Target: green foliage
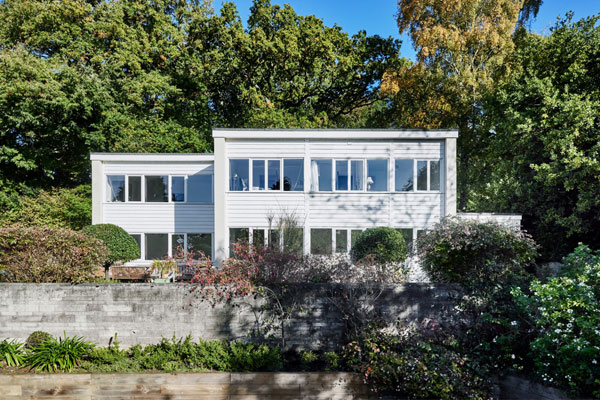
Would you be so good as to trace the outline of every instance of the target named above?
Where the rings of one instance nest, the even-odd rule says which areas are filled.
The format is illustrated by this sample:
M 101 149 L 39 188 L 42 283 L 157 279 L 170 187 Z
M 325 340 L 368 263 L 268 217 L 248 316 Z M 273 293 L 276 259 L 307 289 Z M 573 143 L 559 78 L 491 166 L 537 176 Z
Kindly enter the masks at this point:
M 535 364 L 534 372 L 545 382 L 564 388 L 576 396 L 600 398 L 600 308 L 600 254 L 592 252 L 587 246 L 580 245 L 574 252 L 565 258 L 565 264 L 569 267 L 563 276 L 552 278 L 545 283 L 535 280 L 530 287 L 531 295 L 526 295 L 519 289 L 514 289 L 513 294 L 528 314 L 532 315 L 535 329 L 535 338 L 530 344 L 530 354 Z
M 0 368 L 2 368 L 2 363 L 9 367 L 17 367 L 21 366 L 24 362 L 25 358 L 23 348 L 23 344 L 19 343 L 15 341 L 9 341 L 6 339 L 0 342 Z
M 27 227 L 16 225 L 5 228 L 0 228 L 0 281 L 11 282 L 64 282 L 79 283 L 88 281 L 94 277 L 94 273 L 102 264 L 107 257 L 107 250 L 101 241 L 86 234 L 65 228 L 49 227 Z
M 135 239 L 122 228 L 116 225 L 110 224 L 97 224 L 95 225 L 88 225 L 82 230 L 86 233 L 102 241 L 108 250 L 108 256 L 105 263 L 107 264 L 111 264 L 117 261 L 121 261 L 125 262 L 140 258 L 140 250 Z
M 30 226 L 51 226 L 68 228 L 78 230 L 91 223 L 91 185 L 82 185 L 72 189 L 57 189 L 50 191 L 41 190 L 37 195 L 21 197 L 16 206 L 6 211 L 0 218 L 0 226 L 8 226 L 18 223 Z
M 89 354 L 95 346 L 90 342 L 86 342 L 80 337 L 67 337 L 65 333 L 65 337 L 57 339 L 52 338 L 42 343 L 36 347 L 30 350 L 25 359 L 27 366 L 36 371 L 46 371 L 50 372 L 61 371 L 71 371 L 80 364 L 81 360 Z
M 361 260 L 368 256 L 372 256 L 376 262 L 385 264 L 388 263 L 397 263 L 402 262 L 406 259 L 407 251 L 406 243 L 403 236 L 398 230 L 386 227 L 369 228 L 362 232 L 358 237 L 352 248 L 352 258 L 357 261 Z
M 272 5 L 268 0 L 255 0 L 245 29 L 234 4 L 226 1 L 218 12 L 214 12 L 208 1 L 144 0 L 91 2 L 83 0 L 52 2 L 36 0 L 7 0 L 0 3 L 0 208 L 14 207 L 20 195 L 41 188 L 74 186 L 89 181 L 89 151 L 154 152 L 206 152 L 212 149 L 211 126 L 263 127 L 357 127 L 372 124 L 386 104 L 379 92 L 379 83 L 385 70 L 398 62 L 400 41 L 359 33 L 351 37 L 336 26 L 330 28 L 315 16 L 300 16 L 289 6 Z
M 32 333 L 28 336 L 28 337 L 25 344 L 25 347 L 29 349 L 34 348 L 49 340 L 53 338 L 54 337 L 50 334 L 46 332 L 42 331 L 36 331 Z
M 600 68 L 597 58 L 600 48 L 600 27 L 597 15 L 572 23 L 570 15 L 558 22 L 549 35 L 545 36 L 520 31 L 514 56 L 517 67 L 506 84 L 500 85 L 490 95 L 484 107 L 493 136 L 485 151 L 489 173 L 485 178 L 485 186 L 478 191 L 476 203 L 479 209 L 522 213 L 524 226 L 541 246 L 542 257 L 547 260 L 558 260 L 583 240 L 595 248 L 600 247 L 600 197 L 600 163 L 600 144 L 598 127 L 600 123 L 600 90 L 596 77 L 600 75 Z
M 281 358 L 279 346 L 274 347 L 270 347 L 264 344 L 257 345 L 251 343 L 231 342 L 229 350 L 230 356 L 231 370 L 238 372 L 263 371 L 275 371 L 281 369 Z
M 362 374 L 366 381 L 378 394 L 392 394 L 411 399 L 457 399 L 489 399 L 491 386 L 485 375 L 485 369 L 460 351 L 457 341 L 454 337 L 441 333 L 428 332 L 424 334 L 412 329 L 403 329 L 397 334 L 384 333 L 379 329 L 369 328 L 358 338 L 344 347 L 343 358 L 349 368 Z
M 521 282 L 528 277 L 526 270 L 533 265 L 537 252 L 537 246 L 530 236 L 521 231 L 515 231 L 507 227 L 494 223 L 484 223 L 453 218 L 447 218 L 426 232 L 417 239 L 417 250 L 422 266 L 433 282 L 458 283 L 466 287 L 473 288 L 481 284 L 491 286 L 498 284 L 512 284 Z

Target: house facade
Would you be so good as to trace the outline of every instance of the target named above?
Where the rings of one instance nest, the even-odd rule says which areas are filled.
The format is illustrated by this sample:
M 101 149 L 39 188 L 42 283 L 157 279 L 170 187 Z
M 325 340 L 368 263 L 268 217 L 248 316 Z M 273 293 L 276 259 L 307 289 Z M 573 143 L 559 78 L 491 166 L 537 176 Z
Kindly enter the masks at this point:
M 211 255 L 217 264 L 230 254 L 232 243 L 242 238 L 256 245 L 271 243 L 306 254 L 324 254 L 347 253 L 351 248 L 353 239 L 360 231 L 371 227 L 386 226 L 399 229 L 409 241 L 445 216 L 456 214 L 456 130 L 280 130 L 214 129 L 214 154 L 141 154 L 91 153 L 92 171 L 93 223 L 112 223 L 120 226 L 133 236 L 140 246 L 142 257 L 138 265 L 174 254 L 177 250 L 190 251 L 200 250 Z

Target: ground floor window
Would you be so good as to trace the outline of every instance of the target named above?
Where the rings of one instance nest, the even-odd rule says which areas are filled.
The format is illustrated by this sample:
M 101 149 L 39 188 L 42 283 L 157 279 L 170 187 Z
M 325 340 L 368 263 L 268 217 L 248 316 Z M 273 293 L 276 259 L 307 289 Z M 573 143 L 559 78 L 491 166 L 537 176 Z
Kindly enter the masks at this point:
M 316 255 L 332 255 L 332 229 L 316 228 L 311 230 L 311 235 L 310 246 L 311 254 Z
M 137 244 L 140 249 L 141 260 L 149 261 L 171 257 L 180 260 L 191 258 L 199 258 L 201 252 L 207 257 L 212 258 L 212 233 L 197 233 L 134 233 L 130 234 Z

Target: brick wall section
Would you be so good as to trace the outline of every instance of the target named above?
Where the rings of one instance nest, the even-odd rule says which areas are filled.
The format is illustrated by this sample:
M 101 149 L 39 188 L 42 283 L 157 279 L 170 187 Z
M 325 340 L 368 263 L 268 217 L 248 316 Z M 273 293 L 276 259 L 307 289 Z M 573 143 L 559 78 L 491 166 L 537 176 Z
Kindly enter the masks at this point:
M 270 316 L 261 311 L 261 300 L 249 297 L 237 303 L 237 307 L 223 306 L 212 307 L 204 302 L 193 302 L 188 285 L 170 284 L 18 284 L 0 283 L 0 339 L 12 338 L 24 341 L 31 332 L 38 330 L 46 331 L 54 335 L 82 336 L 104 346 L 116 332 L 123 347 L 138 344 L 155 344 L 163 337 L 181 337 L 191 334 L 193 338 L 214 339 L 247 339 L 249 334 L 257 325 L 257 319 L 262 320 Z M 301 348 L 335 349 L 340 345 L 343 320 L 331 294 L 349 290 L 350 286 L 337 286 L 325 284 L 300 285 L 295 289 L 303 309 L 289 321 L 286 331 L 288 345 Z M 413 322 L 439 315 L 441 310 L 452 305 L 452 295 L 456 293 L 454 288 L 450 286 L 412 283 L 374 288 L 379 294 L 374 304 L 376 310 L 385 320 Z

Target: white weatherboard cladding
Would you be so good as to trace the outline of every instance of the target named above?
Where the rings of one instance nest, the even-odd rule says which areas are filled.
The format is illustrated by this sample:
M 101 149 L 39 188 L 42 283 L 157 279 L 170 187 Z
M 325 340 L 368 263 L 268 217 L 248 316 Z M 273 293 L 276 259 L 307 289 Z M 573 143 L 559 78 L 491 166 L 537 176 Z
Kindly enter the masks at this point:
M 209 233 L 214 231 L 214 205 L 183 204 L 165 203 L 105 203 L 103 207 L 104 223 L 111 223 L 121 227 L 130 233 L 195 233 Z
M 424 228 L 440 221 L 444 210 L 444 197 L 442 193 L 396 193 L 391 195 L 391 226 L 396 227 L 405 227 Z
M 312 158 L 386 158 L 390 156 L 397 158 L 418 158 L 439 159 L 443 158 L 443 141 L 390 141 L 386 142 L 378 141 L 314 141 L 310 143 L 310 152 Z
M 305 194 L 301 192 L 296 193 L 288 192 L 271 193 L 267 192 L 231 192 L 227 194 L 227 225 L 230 227 L 268 227 L 268 220 L 269 216 L 275 217 L 275 222 L 283 215 L 294 215 L 300 225 L 304 225 L 305 217 Z
M 304 157 L 305 151 L 304 140 L 242 140 L 240 141 L 232 140 L 227 142 L 227 158 L 300 158 Z
M 155 162 L 106 162 L 104 165 L 104 173 L 107 175 L 193 175 L 198 173 L 207 174 L 213 174 L 213 162 L 199 163 Z

